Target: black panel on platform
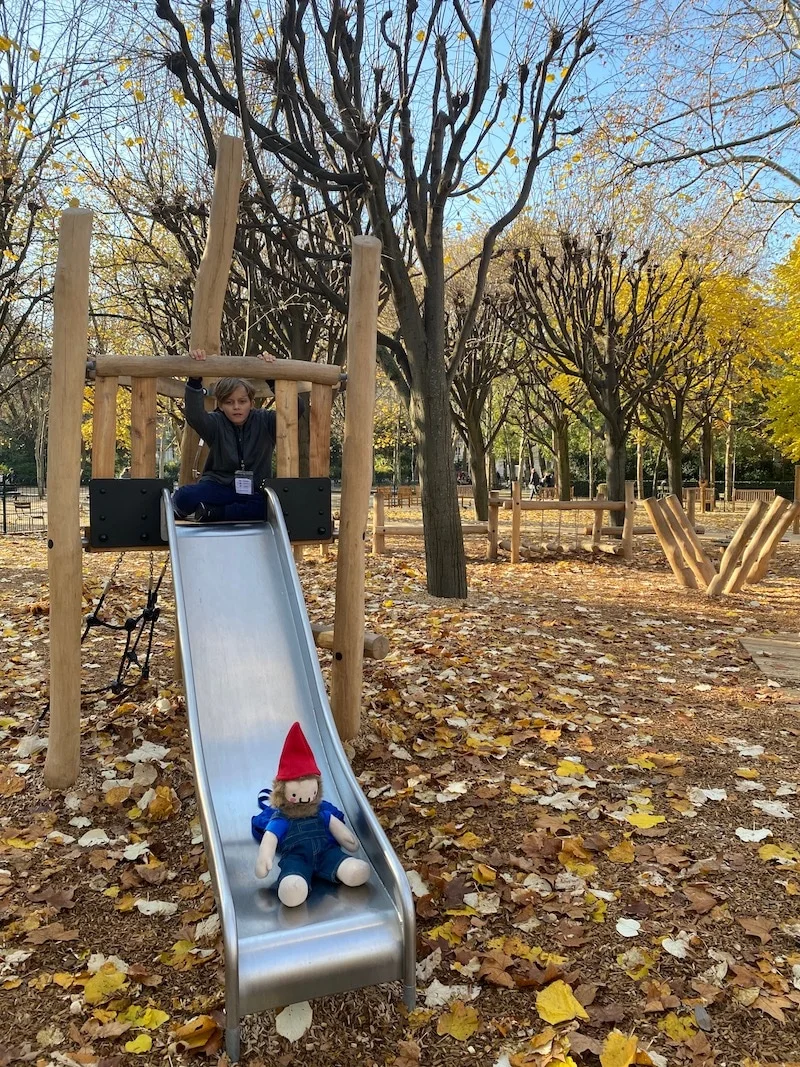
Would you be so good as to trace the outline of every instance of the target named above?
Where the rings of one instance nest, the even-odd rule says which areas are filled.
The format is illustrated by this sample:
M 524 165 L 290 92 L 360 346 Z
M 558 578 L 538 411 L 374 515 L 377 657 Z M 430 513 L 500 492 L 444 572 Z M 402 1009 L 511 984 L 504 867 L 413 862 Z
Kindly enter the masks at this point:
M 89 483 L 89 508 L 90 512 L 89 543 L 90 548 L 106 549 L 163 548 L 168 544 L 162 535 L 161 512 L 163 489 L 171 489 L 172 484 L 170 480 L 125 478 L 127 479 L 92 479 Z
M 275 491 L 280 502 L 290 541 L 330 541 L 332 536 L 331 483 L 329 478 L 276 478 L 267 480 L 264 484 Z

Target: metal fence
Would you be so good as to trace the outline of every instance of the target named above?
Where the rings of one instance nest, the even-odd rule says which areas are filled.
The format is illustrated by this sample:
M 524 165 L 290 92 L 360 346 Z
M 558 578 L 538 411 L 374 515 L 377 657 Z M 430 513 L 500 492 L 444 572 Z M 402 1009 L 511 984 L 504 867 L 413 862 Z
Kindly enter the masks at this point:
M 7 535 L 30 534 L 45 535 L 47 528 L 47 505 L 46 494 L 41 495 L 36 486 L 22 486 L 7 481 L 3 474 L 0 478 L 0 495 L 2 499 L 2 533 Z M 88 487 L 82 486 L 80 490 L 81 523 L 88 523 Z

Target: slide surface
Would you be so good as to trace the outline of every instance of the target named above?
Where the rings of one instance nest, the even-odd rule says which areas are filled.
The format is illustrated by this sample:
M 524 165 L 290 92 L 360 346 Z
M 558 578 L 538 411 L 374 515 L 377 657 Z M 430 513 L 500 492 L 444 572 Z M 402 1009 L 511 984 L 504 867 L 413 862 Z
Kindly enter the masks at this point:
M 258 1011 L 387 981 L 401 980 L 406 1001 L 413 1004 L 415 981 L 415 930 L 413 901 L 403 869 L 355 779 L 336 733 L 284 522 L 274 494 L 270 494 L 268 523 L 199 525 L 176 523 L 164 494 L 197 796 L 207 856 L 219 909 L 225 948 L 228 1051 L 238 1053 L 238 1022 L 243 1016 Z M 257 812 L 258 791 L 271 785 L 287 730 L 295 720 L 301 723 L 322 772 L 324 797 L 343 809 L 362 846 L 358 854 L 373 866 L 369 883 L 356 888 L 315 883 L 306 903 L 292 910 L 280 904 L 273 886 L 278 866 L 264 882 L 253 875 L 258 846 L 251 835 L 250 817 Z

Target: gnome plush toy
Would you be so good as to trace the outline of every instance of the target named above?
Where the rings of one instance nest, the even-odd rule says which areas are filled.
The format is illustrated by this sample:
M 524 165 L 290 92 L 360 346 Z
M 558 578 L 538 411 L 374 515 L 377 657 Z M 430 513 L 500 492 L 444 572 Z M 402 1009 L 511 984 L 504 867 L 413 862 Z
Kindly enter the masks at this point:
M 321 798 L 322 788 L 320 771 L 299 723 L 295 722 L 287 734 L 271 792 L 263 791 L 259 797 L 260 813 L 252 818 L 252 834 L 261 842 L 255 868 L 257 878 L 265 878 L 272 869 L 278 852 L 281 872 L 277 883 L 279 900 L 289 907 L 298 906 L 306 900 L 313 877 L 350 886 L 360 886 L 369 879 L 370 867 L 365 861 L 346 855 L 357 850 L 358 841 L 345 824 L 343 812 Z

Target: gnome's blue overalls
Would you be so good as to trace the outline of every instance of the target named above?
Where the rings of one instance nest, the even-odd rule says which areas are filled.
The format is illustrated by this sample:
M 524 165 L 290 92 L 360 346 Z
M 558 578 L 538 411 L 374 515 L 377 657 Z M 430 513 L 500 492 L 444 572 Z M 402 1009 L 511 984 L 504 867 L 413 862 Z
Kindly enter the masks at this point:
M 299 875 L 310 885 L 313 875 L 335 884 L 338 867 L 349 855 L 338 844 L 328 828 L 331 815 L 344 821 L 344 813 L 327 801 L 322 800 L 317 814 L 297 819 L 287 817 L 267 803 L 269 791 L 265 790 L 259 796 L 260 813 L 252 817 L 252 834 L 259 842 L 268 830 L 278 838 L 280 873 L 277 885 L 288 875 Z

